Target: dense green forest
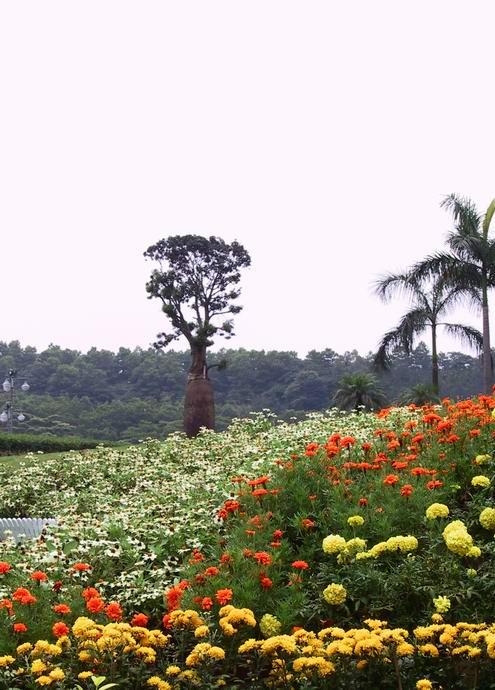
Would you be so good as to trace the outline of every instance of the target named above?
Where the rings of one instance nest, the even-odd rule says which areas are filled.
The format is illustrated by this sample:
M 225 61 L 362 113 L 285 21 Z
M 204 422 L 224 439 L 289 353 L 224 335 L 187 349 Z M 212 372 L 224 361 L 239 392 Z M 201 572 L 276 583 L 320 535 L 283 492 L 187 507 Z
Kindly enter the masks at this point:
M 23 347 L 16 341 L 7 344 L 0 341 L 0 376 L 3 380 L 10 369 L 18 369 L 18 386 L 26 379 L 30 385 L 30 392 L 18 394 L 17 409 L 27 417 L 22 423 L 16 421 L 15 429 L 22 432 L 80 436 L 111 440 L 137 440 L 149 436 L 159 437 L 182 428 L 182 403 L 190 356 L 187 352 L 119 348 L 118 353 L 94 348 L 84 353 L 52 345 L 40 353 L 33 347 Z M 285 419 L 302 417 L 305 413 L 330 407 L 340 379 L 344 374 L 371 371 L 373 353 L 363 356 L 354 351 L 339 354 L 330 349 L 310 352 L 302 359 L 294 352 L 226 349 L 210 355 L 210 364 L 225 359 L 228 368 L 211 370 L 215 391 L 218 429 L 224 428 L 232 418 L 268 408 Z M 420 343 L 408 357 L 398 349 L 392 354 L 390 371 L 381 375 L 381 385 L 390 404 L 397 400 L 403 392 L 417 383 L 431 383 L 431 358 L 424 343 Z M 479 392 L 482 386 L 482 372 L 480 358 L 454 352 L 439 355 L 441 394 L 455 399 L 468 397 Z M 6 402 L 8 396 L 2 392 L 0 403 Z

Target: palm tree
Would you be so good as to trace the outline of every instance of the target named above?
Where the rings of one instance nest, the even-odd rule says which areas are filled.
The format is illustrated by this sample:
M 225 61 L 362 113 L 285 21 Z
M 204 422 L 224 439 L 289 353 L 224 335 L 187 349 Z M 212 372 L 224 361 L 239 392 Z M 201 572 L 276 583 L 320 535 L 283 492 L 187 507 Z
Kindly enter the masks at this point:
M 491 393 L 493 375 L 490 344 L 488 290 L 495 286 L 495 239 L 491 239 L 488 235 L 492 219 L 495 212 L 495 200 L 494 198 L 483 216 L 478 213 L 474 204 L 471 200 L 452 194 L 443 199 L 442 206 L 452 213 L 455 228 L 447 235 L 447 245 L 450 251 L 438 252 L 415 264 L 411 270 L 411 276 L 416 280 L 422 280 L 433 277 L 441 277 L 446 286 L 456 288 L 469 302 L 482 310 L 483 385 L 485 393 Z
M 420 406 L 431 403 L 436 404 L 440 403 L 440 399 L 434 390 L 433 387 L 427 384 L 420 383 L 413 386 L 402 393 L 399 399 L 399 403 L 402 405 L 414 404 Z
M 350 373 L 344 375 L 339 382 L 339 388 L 336 392 L 333 398 L 333 403 L 341 409 L 348 410 L 353 409 L 358 412 L 363 408 L 370 409 L 380 408 L 385 405 L 386 400 L 383 392 L 379 386 L 378 380 L 374 375 L 366 373 Z
M 432 387 L 436 395 L 439 391 L 439 375 L 437 341 L 437 330 L 441 325 L 450 336 L 456 337 L 481 351 L 482 343 L 482 336 L 480 332 L 469 326 L 444 322 L 440 320 L 450 308 L 454 307 L 465 293 L 460 287 L 447 287 L 442 279 L 437 279 L 430 288 L 426 287 L 410 271 L 400 274 L 391 274 L 380 279 L 375 286 L 376 294 L 384 301 L 388 301 L 395 292 L 404 293 L 409 295 L 413 303 L 410 309 L 404 314 L 396 327 L 384 335 L 374 358 L 374 366 L 377 370 L 390 368 L 390 353 L 399 346 L 409 355 L 413 347 L 414 339 L 422 334 L 427 328 L 431 328 L 432 374 Z

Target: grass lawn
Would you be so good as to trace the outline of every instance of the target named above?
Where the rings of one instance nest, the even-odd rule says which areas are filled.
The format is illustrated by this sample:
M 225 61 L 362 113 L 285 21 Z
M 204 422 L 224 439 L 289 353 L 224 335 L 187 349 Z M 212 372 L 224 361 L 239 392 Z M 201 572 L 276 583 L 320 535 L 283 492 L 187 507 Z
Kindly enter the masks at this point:
M 63 456 L 67 454 L 67 451 L 63 452 L 51 453 L 36 453 L 33 455 L 28 455 L 24 454 L 7 456 L 0 456 L 0 468 L 10 468 L 13 470 L 17 469 L 22 463 L 29 465 L 36 464 L 45 460 L 46 459 L 55 459 Z

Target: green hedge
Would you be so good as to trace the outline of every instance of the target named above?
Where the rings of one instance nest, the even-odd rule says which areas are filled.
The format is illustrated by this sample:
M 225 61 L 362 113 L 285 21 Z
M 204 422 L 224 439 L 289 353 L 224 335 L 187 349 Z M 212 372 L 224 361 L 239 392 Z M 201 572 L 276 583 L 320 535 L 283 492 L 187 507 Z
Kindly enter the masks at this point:
M 61 437 L 24 434 L 18 434 L 0 433 L 0 455 L 15 455 L 23 453 L 40 451 L 47 452 L 61 452 L 71 450 L 78 450 L 94 448 L 98 445 L 103 443 L 101 440 L 89 439 L 73 436 Z

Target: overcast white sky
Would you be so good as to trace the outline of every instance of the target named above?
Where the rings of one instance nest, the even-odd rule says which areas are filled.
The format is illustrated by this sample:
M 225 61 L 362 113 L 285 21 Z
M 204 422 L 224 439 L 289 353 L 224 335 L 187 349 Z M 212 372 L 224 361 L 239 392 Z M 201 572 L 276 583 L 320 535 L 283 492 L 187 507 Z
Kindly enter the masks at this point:
M 356 0 L 142 1 L 111 0 L 0 0 L 0 177 L 1 277 L 0 340 L 16 340 L 44 349 L 50 342 L 77 349 L 148 346 L 166 323 L 158 302 L 147 300 L 144 286 L 152 267 L 141 255 L 150 244 L 167 235 L 192 233 L 240 240 L 253 257 L 242 281 L 244 311 L 236 319 L 237 337 L 228 344 L 233 347 L 294 350 L 304 355 L 310 349 L 373 351 L 382 333 L 394 326 L 407 303 L 384 306 L 372 294 L 371 284 L 380 274 L 400 269 L 441 247 L 451 219 L 438 205 L 450 191 L 471 197 L 482 211 L 494 196 L 494 47 L 495 4 L 489 0 Z M 463 349 L 442 338 L 441 349 Z M 456 317 L 479 325 L 468 313 Z

